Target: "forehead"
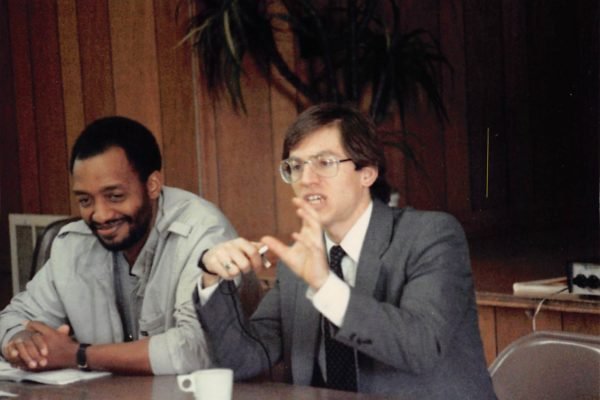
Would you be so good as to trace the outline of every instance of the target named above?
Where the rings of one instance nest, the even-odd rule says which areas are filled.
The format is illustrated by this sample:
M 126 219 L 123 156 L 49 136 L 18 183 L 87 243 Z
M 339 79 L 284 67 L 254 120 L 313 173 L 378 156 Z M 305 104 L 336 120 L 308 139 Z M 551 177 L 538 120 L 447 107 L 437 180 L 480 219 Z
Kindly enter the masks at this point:
M 141 183 L 137 174 L 129 162 L 123 149 L 119 147 L 111 147 L 102 153 L 82 160 L 76 160 L 73 166 L 73 190 L 90 192 L 99 191 L 111 187 L 125 187 Z
M 317 154 L 330 153 L 336 155 L 343 156 L 345 153 L 341 140 L 341 135 L 338 126 L 329 126 L 318 129 L 309 134 L 304 138 L 294 147 L 290 151 L 290 156 L 293 157 L 306 158 Z

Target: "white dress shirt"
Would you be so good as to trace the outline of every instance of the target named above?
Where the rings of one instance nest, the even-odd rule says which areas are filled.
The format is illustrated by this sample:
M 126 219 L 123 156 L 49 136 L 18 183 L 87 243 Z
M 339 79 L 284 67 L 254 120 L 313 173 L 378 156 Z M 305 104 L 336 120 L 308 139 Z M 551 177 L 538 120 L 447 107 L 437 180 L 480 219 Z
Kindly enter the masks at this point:
M 310 299 L 317 310 L 336 326 L 341 327 L 348 306 L 350 294 L 350 287 L 354 287 L 356 278 L 357 267 L 360 255 L 372 213 L 373 203 L 371 202 L 367 208 L 348 232 L 339 244 L 346 253 L 342 260 L 342 269 L 344 280 L 341 279 L 331 270 L 328 278 L 323 286 L 317 292 L 309 287 L 306 294 L 308 299 Z M 329 255 L 330 249 L 336 244 L 325 235 L 327 254 Z
M 341 246 L 346 253 L 342 260 L 342 271 L 344 276 L 344 280 L 340 279 L 336 274 L 331 271 L 324 285 L 317 291 L 315 291 L 309 287 L 306 294 L 317 310 L 338 327 L 342 325 L 344 316 L 348 305 L 350 294 L 350 288 L 355 285 L 357 266 L 372 212 L 373 204 L 371 201 L 367 208 L 348 232 L 339 245 Z M 198 289 L 200 302 L 203 306 L 208 301 L 218 286 L 217 284 L 204 288 L 202 287 L 201 278 L 198 281 Z M 336 244 L 325 235 L 325 242 L 328 256 L 331 248 Z M 235 282 L 239 285 L 239 279 Z

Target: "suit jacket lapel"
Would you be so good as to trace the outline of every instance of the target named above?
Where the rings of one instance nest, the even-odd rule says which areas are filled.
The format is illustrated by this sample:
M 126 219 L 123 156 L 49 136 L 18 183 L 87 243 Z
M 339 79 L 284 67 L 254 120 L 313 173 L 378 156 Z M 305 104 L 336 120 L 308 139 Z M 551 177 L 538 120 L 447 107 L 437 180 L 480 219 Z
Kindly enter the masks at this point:
M 379 200 L 373 199 L 373 210 L 362 249 L 357 270 L 355 289 L 358 293 L 370 296 L 373 296 L 380 272 L 382 266 L 381 257 L 388 247 L 390 242 L 393 231 L 393 211 Z

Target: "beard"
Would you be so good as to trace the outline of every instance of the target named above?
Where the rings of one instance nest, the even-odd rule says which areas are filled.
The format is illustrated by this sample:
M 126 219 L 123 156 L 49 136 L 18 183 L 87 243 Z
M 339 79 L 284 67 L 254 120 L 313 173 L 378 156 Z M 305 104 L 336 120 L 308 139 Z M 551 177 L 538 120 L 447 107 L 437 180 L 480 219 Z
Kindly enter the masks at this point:
M 122 251 L 130 248 L 145 238 L 150 229 L 150 226 L 152 218 L 152 206 L 151 201 L 147 193 L 144 193 L 144 197 L 141 205 L 133 215 L 126 215 L 118 219 L 118 220 L 122 220 L 129 225 L 129 234 L 120 241 L 106 242 L 104 238 L 98 234 L 97 229 L 98 224 L 92 221 L 86 223 L 104 248 L 110 251 Z M 116 222 L 116 220 L 106 221 L 106 223 Z

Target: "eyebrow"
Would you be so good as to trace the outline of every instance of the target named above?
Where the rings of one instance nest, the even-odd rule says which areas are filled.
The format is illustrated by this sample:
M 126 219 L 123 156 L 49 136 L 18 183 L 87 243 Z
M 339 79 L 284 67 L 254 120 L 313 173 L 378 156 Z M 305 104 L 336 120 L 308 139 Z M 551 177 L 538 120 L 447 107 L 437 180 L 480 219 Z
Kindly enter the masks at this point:
M 103 193 L 110 192 L 116 190 L 125 190 L 125 188 L 121 185 L 110 185 L 112 186 L 107 186 L 101 189 L 100 192 Z M 73 190 L 74 195 L 89 195 L 89 193 L 85 191 L 79 190 Z
M 307 157 L 308 158 L 326 155 L 336 156 L 337 157 L 344 157 L 344 156 L 335 152 L 331 150 L 324 150 L 314 154 L 313 154 Z M 292 156 L 291 153 L 289 158 L 303 159 L 302 158 L 297 156 L 293 155 Z

